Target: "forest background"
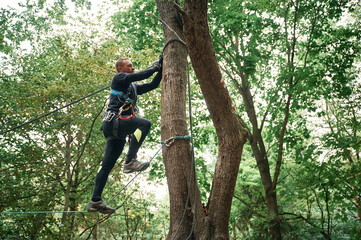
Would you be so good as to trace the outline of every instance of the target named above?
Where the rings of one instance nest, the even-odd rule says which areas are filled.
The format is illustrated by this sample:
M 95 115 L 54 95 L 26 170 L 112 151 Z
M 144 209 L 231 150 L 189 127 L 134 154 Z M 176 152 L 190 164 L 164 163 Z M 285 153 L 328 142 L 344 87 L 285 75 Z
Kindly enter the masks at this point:
M 213 44 L 226 87 L 230 93 L 235 111 L 244 126 L 251 131 L 255 120 L 249 117 L 249 108 L 242 95 L 242 73 L 247 74 L 256 118 L 259 122 L 263 141 L 276 189 L 283 239 L 357 239 L 361 234 L 360 202 L 361 170 L 360 160 L 361 130 L 361 64 L 360 60 L 361 36 L 361 10 L 359 1 L 262 1 L 225 1 L 211 0 L 208 5 L 208 18 Z M 92 1 L 79 0 L 75 1 L 28 1 L 15 9 L 1 3 L 1 28 L 0 35 L 1 67 L 0 96 L 1 132 L 76 100 L 108 85 L 115 72 L 114 63 L 121 56 L 130 56 L 137 70 L 145 68 L 160 55 L 164 43 L 162 27 L 155 1 L 105 1 L 96 6 Z M 0 179 L 1 187 L 0 212 L 10 212 L 86 210 L 105 145 L 105 140 L 100 130 L 101 120 L 99 116 L 104 110 L 109 92 L 105 91 L 29 125 L 0 136 Z M 157 155 L 150 169 L 113 200 L 118 213 L 108 216 L 84 213 L 66 214 L 0 214 L 0 237 L 5 239 L 165 239 L 169 230 L 169 201 L 164 192 L 165 173 L 161 155 Z M 269 239 L 270 217 L 268 213 L 264 188 L 250 139 L 244 146 L 229 221 L 229 234 L 232 239 Z M 194 140 L 197 178 L 202 202 L 207 205 L 216 163 L 218 139 L 194 72 L 190 66 Z M 140 159 L 149 159 L 160 146 L 161 90 L 142 96 L 139 105 L 142 115 L 152 121 L 152 129 L 140 154 Z M 132 177 L 122 174 L 120 158 L 106 186 L 105 199 L 111 199 Z

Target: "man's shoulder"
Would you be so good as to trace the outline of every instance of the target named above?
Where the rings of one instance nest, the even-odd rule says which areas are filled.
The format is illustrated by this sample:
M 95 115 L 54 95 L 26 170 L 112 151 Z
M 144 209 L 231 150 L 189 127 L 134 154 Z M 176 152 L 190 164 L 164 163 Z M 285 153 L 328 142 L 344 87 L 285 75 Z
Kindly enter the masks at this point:
M 116 80 L 120 79 L 124 79 L 126 76 L 128 74 L 123 72 L 119 72 L 115 74 L 113 78 L 114 79 L 118 79 Z

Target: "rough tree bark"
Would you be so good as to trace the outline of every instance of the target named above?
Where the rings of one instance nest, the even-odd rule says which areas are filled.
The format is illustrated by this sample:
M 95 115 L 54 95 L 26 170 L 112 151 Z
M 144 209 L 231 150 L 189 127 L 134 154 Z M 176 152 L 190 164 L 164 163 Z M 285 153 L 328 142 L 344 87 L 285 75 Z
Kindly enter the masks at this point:
M 163 148 L 163 155 L 168 185 L 170 200 L 170 226 L 167 239 L 186 239 L 191 232 L 193 220 L 191 209 L 193 202 L 189 200 L 194 198 L 194 186 L 193 182 L 189 182 L 191 170 L 191 150 L 189 141 L 183 140 L 177 140 L 169 147 Z M 186 108 L 187 68 L 187 47 L 179 42 L 173 42 L 165 49 L 164 56 L 164 65 L 162 86 L 161 115 L 161 134 L 163 141 L 171 137 L 188 135 Z M 157 1 L 157 3 L 161 18 L 168 26 L 163 25 L 165 42 L 178 37 L 183 38 L 182 30 L 177 11 L 173 7 L 173 3 L 166 1 Z M 197 199 L 201 198 L 196 187 Z M 196 209 L 201 210 L 201 204 Z
M 212 185 L 207 214 L 202 211 L 198 188 L 194 189 L 193 181 L 189 181 L 191 155 L 189 142 L 179 141 L 177 146 L 164 151 L 163 156 L 166 167 L 167 180 L 170 193 L 170 206 L 171 221 L 168 239 L 173 239 L 176 229 L 180 226 L 180 230 L 175 239 L 184 239 L 191 230 L 193 215 L 195 213 L 194 229 L 192 239 L 229 239 L 228 226 L 233 195 L 237 177 L 243 146 L 246 140 L 247 133 L 240 125 L 234 113 L 229 93 L 222 83 L 222 77 L 211 41 L 208 25 L 207 14 L 207 0 L 185 0 L 183 9 L 179 6 L 166 0 L 158 0 L 157 3 L 161 18 L 171 27 L 177 31 L 179 36 L 184 37 L 187 44 L 189 54 L 205 100 L 218 136 L 218 157 Z M 182 46 L 175 47 L 175 43 L 165 51 L 164 68 L 164 79 L 162 85 L 162 138 L 186 134 L 185 112 L 186 49 Z M 181 227 L 179 224 L 187 198 L 188 189 L 190 189 L 190 200 L 187 205 L 185 217 Z M 183 32 L 175 19 L 179 19 L 173 7 L 176 7 L 183 20 Z M 166 41 L 175 35 L 165 26 L 164 31 Z M 194 205 L 194 195 L 198 199 Z
M 227 89 L 223 87 L 222 76 L 215 55 L 209 31 L 206 0 L 186 0 L 184 3 L 184 10 L 178 9 L 183 13 L 184 28 L 184 32 L 193 66 L 209 111 L 216 130 L 219 144 L 218 149 L 218 155 L 209 202 L 208 219 L 210 226 L 209 239 L 229 239 L 228 229 L 231 206 L 242 152 L 247 133 L 240 125 L 234 112 L 231 100 Z

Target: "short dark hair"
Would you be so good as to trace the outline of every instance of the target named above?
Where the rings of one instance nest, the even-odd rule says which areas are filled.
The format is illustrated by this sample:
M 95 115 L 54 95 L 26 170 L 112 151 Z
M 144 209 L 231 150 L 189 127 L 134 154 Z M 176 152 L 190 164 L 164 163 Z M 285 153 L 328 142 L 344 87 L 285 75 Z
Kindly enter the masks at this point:
M 119 72 L 118 69 L 118 68 L 123 66 L 123 61 L 125 60 L 129 60 L 131 59 L 127 57 L 123 57 L 119 59 L 118 59 L 115 65 L 117 72 Z

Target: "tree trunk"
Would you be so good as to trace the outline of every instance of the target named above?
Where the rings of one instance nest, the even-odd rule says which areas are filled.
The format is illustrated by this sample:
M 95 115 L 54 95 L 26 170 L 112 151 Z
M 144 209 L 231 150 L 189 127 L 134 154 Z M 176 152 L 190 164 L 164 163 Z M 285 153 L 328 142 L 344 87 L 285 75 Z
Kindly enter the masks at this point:
M 189 182 L 191 153 L 188 142 L 179 141 L 177 147 L 173 146 L 163 152 L 170 192 L 171 214 L 170 232 L 168 239 L 172 236 L 183 214 L 184 205 L 187 201 L 187 185 L 191 192 L 191 198 L 188 204 L 196 214 L 195 218 L 193 239 L 229 239 L 228 226 L 233 195 L 237 177 L 241 155 L 246 135 L 232 110 L 232 104 L 228 91 L 222 86 L 222 77 L 217 63 L 208 28 L 207 11 L 207 1 L 184 1 L 184 10 L 177 6 L 178 11 L 182 14 L 184 34 L 190 56 L 204 97 L 218 136 L 219 150 L 209 203 L 209 207 L 207 217 L 202 210 L 197 187 L 196 189 L 197 203 L 193 205 L 193 183 Z M 165 53 L 164 76 L 162 87 L 162 138 L 186 134 L 185 100 L 186 68 L 185 64 L 186 54 L 185 48 L 181 46 L 177 49 L 169 46 Z M 160 14 L 163 19 L 183 37 L 180 27 L 174 21 L 176 14 L 172 7 L 173 3 L 165 1 L 157 1 Z M 192 221 L 188 208 L 180 232 L 183 234 L 189 232 Z M 165 27 L 166 41 L 172 33 Z M 182 237 L 178 234 L 176 239 L 185 239 L 187 233 Z
M 236 85 L 242 96 L 244 101 L 248 117 L 252 125 L 252 133 L 250 137 L 250 142 L 252 149 L 252 151 L 255 157 L 260 174 L 266 197 L 266 201 L 268 213 L 268 217 L 272 217 L 270 231 L 271 234 L 274 239 L 281 239 L 280 219 L 278 211 L 277 196 L 275 189 L 276 188 L 277 178 L 273 184 L 270 172 L 268 156 L 266 150 L 261 132 L 263 130 L 259 126 L 254 105 L 253 98 L 252 94 L 246 80 L 246 76 L 242 75 L 242 86 Z M 281 163 L 282 158 L 279 158 L 277 166 L 279 174 Z M 282 147 L 283 143 L 283 135 L 279 140 Z M 287 105 L 289 108 L 289 101 Z M 284 123 L 284 130 L 286 126 Z M 288 123 L 286 120 L 284 122 Z M 288 114 L 287 117 L 288 120 Z
M 194 166 L 191 166 L 192 158 L 190 142 L 185 140 L 176 140 L 171 146 L 163 148 L 163 156 L 165 167 L 170 199 L 170 227 L 167 239 L 186 239 L 192 230 L 193 216 L 192 208 L 201 212 L 200 197 L 197 185 L 194 185 Z M 165 50 L 164 54 L 162 90 L 161 111 L 161 135 L 163 140 L 176 136 L 183 136 L 188 135 L 186 108 L 187 72 L 187 50 L 186 46 L 178 42 L 172 42 Z M 173 3 L 166 1 L 157 1 L 157 3 L 161 18 L 168 26 L 163 25 L 165 40 L 166 42 L 179 36 L 183 38 L 181 26 L 177 20 L 179 15 L 173 7 Z M 196 190 L 198 207 L 194 208 L 194 190 Z M 192 180 L 189 179 L 193 170 Z
M 246 132 L 240 125 L 234 112 L 229 93 L 222 83 L 222 76 L 216 59 L 208 27 L 207 4 L 207 0 L 189 0 L 184 3 L 183 19 L 185 36 L 193 66 L 209 111 L 217 134 L 219 144 L 218 149 L 218 157 L 209 201 L 208 218 L 210 231 L 204 235 L 202 239 L 229 239 L 229 234 L 228 229 L 231 206 L 239 168 L 243 146 L 245 142 Z M 201 224 L 201 219 L 197 219 L 197 224 Z

